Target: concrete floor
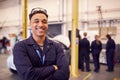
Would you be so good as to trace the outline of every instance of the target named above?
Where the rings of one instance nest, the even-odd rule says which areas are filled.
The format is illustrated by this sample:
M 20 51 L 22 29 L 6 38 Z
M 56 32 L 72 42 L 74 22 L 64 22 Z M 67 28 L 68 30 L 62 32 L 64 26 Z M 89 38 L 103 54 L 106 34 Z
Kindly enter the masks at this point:
M 6 63 L 7 57 L 10 55 L 8 54 L 0 54 L 0 80 L 19 80 L 18 76 L 14 74 L 12 74 L 9 70 L 7 66 L 7 61 Z
M 115 67 L 115 68 L 114 72 L 106 72 L 106 67 L 107 69 L 106 65 L 101 64 L 101 68 L 99 72 L 100 73 L 97 73 L 93 71 L 94 69 L 94 67 L 92 63 L 91 62 L 90 68 L 91 66 L 91 72 L 81 72 L 80 70 L 80 77 L 76 78 L 75 77 L 71 77 L 71 79 L 69 80 L 120 80 L 120 64 L 116 64 Z
M 75 77 L 71 77 L 70 80 L 120 80 L 120 64 L 116 64 L 115 67 L 115 68 L 114 72 L 108 72 L 104 71 L 106 70 L 106 65 L 102 65 L 101 63 L 101 68 L 99 73 L 95 73 L 93 70 L 94 68 L 92 62 L 90 66 L 92 71 L 90 72 L 81 72 L 80 70 L 80 76 L 76 78 Z M 0 54 L 0 80 L 20 80 L 18 76 L 14 74 L 11 73 L 7 67 L 6 60 L 9 55 L 10 54 Z

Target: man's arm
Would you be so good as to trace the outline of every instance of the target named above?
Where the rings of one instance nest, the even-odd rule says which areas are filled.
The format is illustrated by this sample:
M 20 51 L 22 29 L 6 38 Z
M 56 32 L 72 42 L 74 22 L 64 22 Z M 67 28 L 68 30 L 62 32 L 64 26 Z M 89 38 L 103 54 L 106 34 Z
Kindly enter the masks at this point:
M 58 71 L 57 69 L 53 75 L 54 79 L 55 80 L 69 80 L 69 73 L 70 75 L 69 66 L 69 62 L 67 62 L 66 57 L 63 51 L 63 49 L 60 44 L 57 44 L 56 47 L 57 57 L 56 66 L 58 67 Z

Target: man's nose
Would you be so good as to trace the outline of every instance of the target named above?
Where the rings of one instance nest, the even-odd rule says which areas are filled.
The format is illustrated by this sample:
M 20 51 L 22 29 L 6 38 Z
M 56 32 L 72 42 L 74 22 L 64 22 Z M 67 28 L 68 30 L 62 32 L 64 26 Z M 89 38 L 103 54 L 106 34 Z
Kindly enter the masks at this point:
M 43 22 L 41 21 L 39 21 L 38 26 L 43 26 Z

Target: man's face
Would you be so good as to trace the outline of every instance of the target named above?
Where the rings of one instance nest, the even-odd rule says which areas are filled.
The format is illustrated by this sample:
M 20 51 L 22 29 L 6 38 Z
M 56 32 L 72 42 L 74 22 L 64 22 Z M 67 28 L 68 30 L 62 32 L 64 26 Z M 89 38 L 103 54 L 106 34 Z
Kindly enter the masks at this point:
M 99 36 L 97 35 L 95 35 L 95 40 L 99 40 Z
M 41 37 L 45 36 L 48 28 L 48 19 L 45 15 L 41 13 L 36 13 L 38 14 L 34 14 L 31 19 L 30 21 L 30 25 L 32 30 L 33 35 L 37 37 Z

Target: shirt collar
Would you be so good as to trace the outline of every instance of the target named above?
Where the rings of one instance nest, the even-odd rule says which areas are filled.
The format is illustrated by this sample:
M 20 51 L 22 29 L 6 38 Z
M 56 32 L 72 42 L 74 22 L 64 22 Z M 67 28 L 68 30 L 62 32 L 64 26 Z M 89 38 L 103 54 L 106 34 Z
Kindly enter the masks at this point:
M 31 35 L 27 40 L 27 44 L 30 45 L 38 45 L 35 41 Z M 51 44 L 53 42 L 51 40 L 46 37 L 45 40 L 44 45 L 47 44 Z

